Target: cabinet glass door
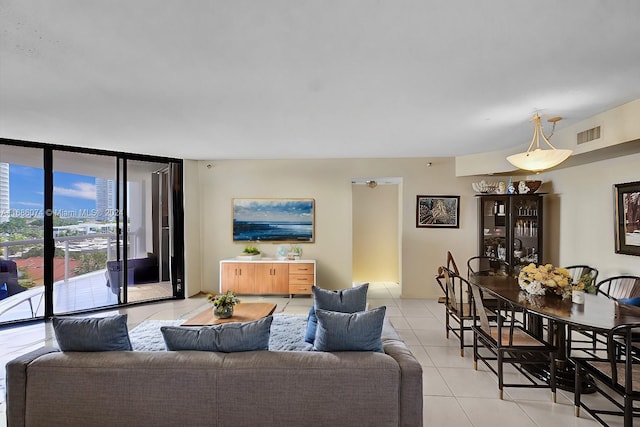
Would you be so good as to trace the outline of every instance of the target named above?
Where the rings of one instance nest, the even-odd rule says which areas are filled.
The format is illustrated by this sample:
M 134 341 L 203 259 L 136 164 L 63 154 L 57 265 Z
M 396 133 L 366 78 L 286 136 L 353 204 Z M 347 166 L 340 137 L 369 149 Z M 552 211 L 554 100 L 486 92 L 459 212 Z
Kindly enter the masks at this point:
M 513 252 L 512 265 L 517 271 L 524 265 L 531 263 L 539 264 L 541 248 L 540 246 L 541 220 L 541 209 L 540 198 L 536 197 L 531 197 L 521 196 L 513 199 L 511 208 L 512 224 L 511 234 L 513 237 Z
M 491 256 L 506 260 L 507 258 L 506 248 L 507 236 L 507 217 L 508 209 L 507 200 L 504 196 L 494 198 L 483 198 L 481 207 L 482 211 L 482 236 L 481 255 Z

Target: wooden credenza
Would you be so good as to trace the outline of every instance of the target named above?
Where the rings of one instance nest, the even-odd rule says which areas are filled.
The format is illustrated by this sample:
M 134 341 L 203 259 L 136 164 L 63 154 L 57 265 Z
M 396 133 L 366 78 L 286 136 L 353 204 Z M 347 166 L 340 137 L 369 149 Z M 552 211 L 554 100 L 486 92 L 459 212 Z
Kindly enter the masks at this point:
M 220 260 L 220 291 L 225 292 L 230 289 L 237 294 L 280 295 L 312 294 L 312 287 L 316 281 L 316 260 L 281 260 L 265 258 L 248 261 L 234 259 Z

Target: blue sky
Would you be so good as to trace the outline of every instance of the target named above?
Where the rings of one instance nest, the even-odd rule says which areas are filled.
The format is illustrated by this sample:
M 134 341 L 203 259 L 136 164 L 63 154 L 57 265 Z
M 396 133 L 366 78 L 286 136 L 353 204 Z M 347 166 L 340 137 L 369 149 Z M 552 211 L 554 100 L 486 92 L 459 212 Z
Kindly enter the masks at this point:
M 95 184 L 95 177 L 58 172 L 54 172 L 54 209 L 59 210 L 95 209 L 96 205 Z M 9 171 L 10 197 L 10 209 L 43 209 L 43 196 L 44 174 L 42 169 L 10 164 Z

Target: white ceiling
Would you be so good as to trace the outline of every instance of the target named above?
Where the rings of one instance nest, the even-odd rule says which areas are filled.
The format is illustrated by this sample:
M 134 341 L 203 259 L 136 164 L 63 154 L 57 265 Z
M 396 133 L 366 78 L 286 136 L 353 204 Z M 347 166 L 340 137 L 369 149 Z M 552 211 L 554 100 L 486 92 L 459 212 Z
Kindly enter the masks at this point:
M 533 132 L 529 120 L 535 110 L 543 115 L 564 117 L 558 129 L 640 97 L 640 0 L 542 0 L 536 1 L 490 0 L 269 0 L 0 0 L 0 137 L 193 159 L 228 159 L 453 156 L 528 145 Z

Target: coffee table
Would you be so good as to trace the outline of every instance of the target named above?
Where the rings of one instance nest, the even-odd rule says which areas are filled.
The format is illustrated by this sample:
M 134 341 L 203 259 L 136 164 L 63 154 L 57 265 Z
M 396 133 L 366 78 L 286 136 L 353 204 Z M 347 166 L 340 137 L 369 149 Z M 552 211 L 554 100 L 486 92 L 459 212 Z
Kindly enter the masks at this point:
M 238 303 L 234 308 L 234 314 L 230 318 L 220 319 L 214 316 L 213 311 L 213 306 L 191 318 L 190 318 L 180 326 L 202 326 L 213 325 L 232 322 L 245 322 L 257 320 L 272 314 L 275 310 L 277 304 L 269 303 Z

